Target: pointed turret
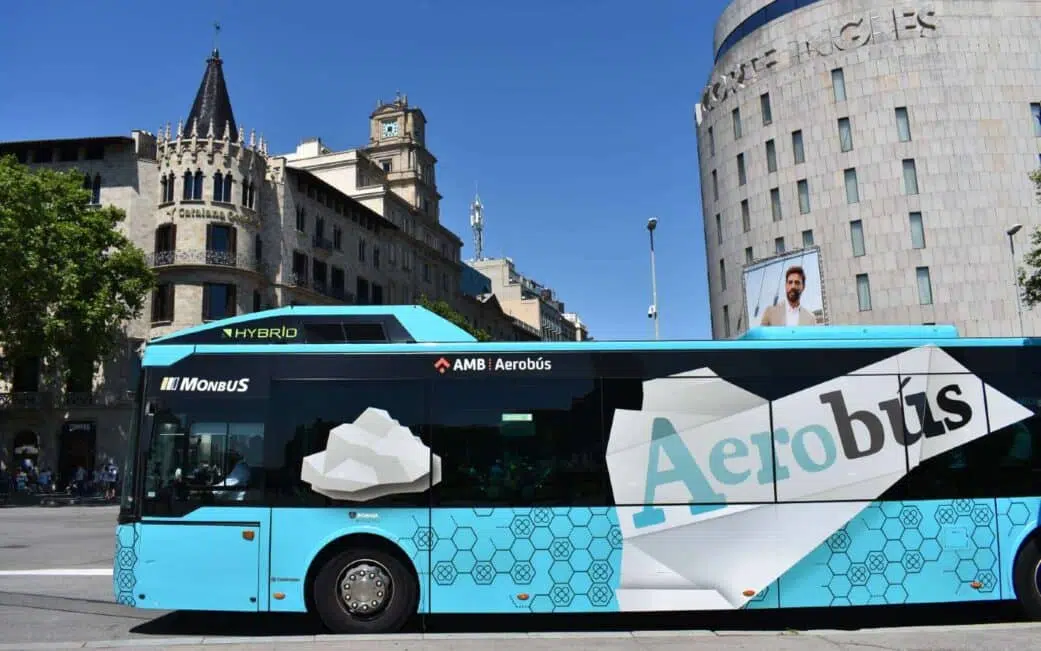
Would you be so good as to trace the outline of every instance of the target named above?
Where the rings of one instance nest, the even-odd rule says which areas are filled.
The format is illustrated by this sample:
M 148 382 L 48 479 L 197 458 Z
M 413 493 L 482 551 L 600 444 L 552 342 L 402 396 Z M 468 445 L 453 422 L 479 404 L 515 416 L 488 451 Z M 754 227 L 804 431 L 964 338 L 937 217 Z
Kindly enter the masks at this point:
M 198 124 L 200 135 L 206 134 L 207 128 L 211 125 L 209 137 L 223 139 L 226 133 L 231 142 L 239 142 L 239 135 L 231 106 L 230 99 L 222 69 L 222 61 L 218 52 L 215 48 L 207 63 L 207 68 L 187 120 L 188 125 Z

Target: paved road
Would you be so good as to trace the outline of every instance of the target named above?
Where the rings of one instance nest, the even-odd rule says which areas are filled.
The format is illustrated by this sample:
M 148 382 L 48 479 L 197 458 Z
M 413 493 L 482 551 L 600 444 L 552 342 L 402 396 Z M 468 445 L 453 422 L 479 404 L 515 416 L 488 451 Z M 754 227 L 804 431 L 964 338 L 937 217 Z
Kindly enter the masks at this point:
M 100 641 L 119 641 L 121 649 L 196 648 L 219 642 L 221 651 L 268 649 L 329 649 L 423 651 L 483 651 L 493 644 L 501 651 L 555 649 L 612 651 L 713 649 L 829 651 L 874 648 L 898 650 L 960 650 L 983 651 L 1037 647 L 1041 626 L 1017 623 L 1015 609 L 985 606 L 901 609 L 897 611 L 858 611 L 855 619 L 848 608 L 794 613 L 723 613 L 661 617 L 515 618 L 443 617 L 415 623 L 407 635 L 375 638 L 329 639 L 308 616 L 250 616 L 201 613 L 159 613 L 129 609 L 112 603 L 111 577 L 104 573 L 111 567 L 115 514 L 112 507 L 0 508 L 0 651 L 81 648 L 90 640 L 90 648 L 108 648 Z M 557 632 L 563 629 L 580 629 L 597 633 Z M 914 628 L 884 629 L 880 626 L 910 626 Z

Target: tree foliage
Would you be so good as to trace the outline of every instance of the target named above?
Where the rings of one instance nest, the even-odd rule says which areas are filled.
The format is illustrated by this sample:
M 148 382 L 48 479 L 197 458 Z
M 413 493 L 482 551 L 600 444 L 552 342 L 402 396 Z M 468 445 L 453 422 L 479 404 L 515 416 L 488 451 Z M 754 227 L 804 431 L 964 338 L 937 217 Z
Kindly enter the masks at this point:
M 7 364 L 26 357 L 47 360 L 68 378 L 70 371 L 82 378 L 113 349 L 119 339 L 120 327 L 126 320 L 138 317 L 155 282 L 155 274 L 148 266 L 143 252 L 118 230 L 126 215 L 119 208 L 92 206 L 80 172 L 46 169 L 30 170 L 9 156 L 0 158 L 0 349 Z
M 1041 228 L 1037 228 L 1030 234 L 1030 245 L 1023 257 L 1025 266 L 1017 269 L 1018 277 L 1022 299 L 1029 308 L 1041 303 Z M 1034 185 L 1036 196 L 1041 200 L 1041 170 L 1036 170 L 1030 174 L 1030 178 Z
M 473 336 L 479 341 L 491 341 L 492 337 L 488 332 L 470 325 L 462 315 L 456 311 L 444 300 L 431 301 L 425 295 L 421 295 L 417 303 L 421 306 L 437 314 L 466 331 Z

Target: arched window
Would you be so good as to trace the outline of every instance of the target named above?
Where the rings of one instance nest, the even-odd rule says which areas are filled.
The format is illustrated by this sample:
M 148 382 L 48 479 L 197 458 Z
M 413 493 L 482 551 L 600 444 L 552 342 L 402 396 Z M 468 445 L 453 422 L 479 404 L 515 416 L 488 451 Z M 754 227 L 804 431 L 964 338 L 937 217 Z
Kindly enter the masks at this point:
M 194 177 L 194 182 L 192 200 L 202 200 L 203 196 L 204 175 L 201 170 L 196 170 Z
M 164 203 L 172 203 L 174 200 L 175 184 L 176 178 L 175 174 L 171 171 L 167 176 L 167 194 L 164 200 Z
M 189 171 L 185 171 L 183 178 L 183 187 L 182 200 L 191 200 L 193 196 L 194 175 Z
M 169 189 L 169 180 L 165 175 L 160 178 L 160 189 L 161 193 L 159 203 L 162 204 L 167 202 L 167 198 Z
M 232 203 L 232 191 L 234 180 L 230 172 L 224 175 L 223 190 L 222 201 L 226 203 Z
M 213 182 L 213 200 L 217 202 L 223 201 L 224 191 L 223 193 L 224 177 L 219 171 L 214 173 Z

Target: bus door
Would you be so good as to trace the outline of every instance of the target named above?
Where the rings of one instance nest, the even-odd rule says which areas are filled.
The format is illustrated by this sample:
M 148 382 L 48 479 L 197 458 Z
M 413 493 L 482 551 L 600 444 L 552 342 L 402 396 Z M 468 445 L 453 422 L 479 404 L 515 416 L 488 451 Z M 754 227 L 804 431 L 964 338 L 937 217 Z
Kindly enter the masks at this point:
M 142 429 L 149 434 L 141 441 L 144 448 L 139 554 L 136 570 L 135 601 L 142 608 L 247 611 L 267 610 L 266 567 L 270 537 L 270 509 L 262 507 L 263 441 L 265 426 L 264 399 L 250 394 L 185 392 L 150 400 Z

